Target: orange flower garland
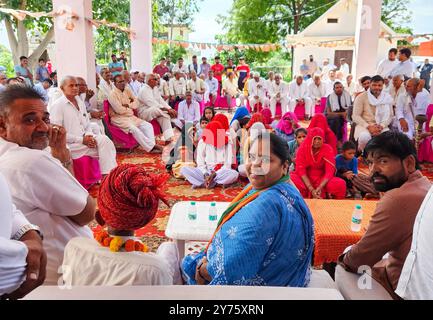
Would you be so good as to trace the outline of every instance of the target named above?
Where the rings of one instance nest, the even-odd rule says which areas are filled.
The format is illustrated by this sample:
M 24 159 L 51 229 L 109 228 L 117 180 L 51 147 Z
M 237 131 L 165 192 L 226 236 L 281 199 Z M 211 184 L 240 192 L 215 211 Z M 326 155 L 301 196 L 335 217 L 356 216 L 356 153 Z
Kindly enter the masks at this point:
M 103 230 L 95 233 L 94 237 L 97 242 L 103 246 L 109 248 L 111 252 L 119 252 L 123 247 L 126 252 L 132 252 L 136 251 L 141 252 L 150 252 L 149 248 L 144 244 L 139 241 L 137 241 L 130 239 L 124 242 L 121 237 L 110 237 L 107 231 Z

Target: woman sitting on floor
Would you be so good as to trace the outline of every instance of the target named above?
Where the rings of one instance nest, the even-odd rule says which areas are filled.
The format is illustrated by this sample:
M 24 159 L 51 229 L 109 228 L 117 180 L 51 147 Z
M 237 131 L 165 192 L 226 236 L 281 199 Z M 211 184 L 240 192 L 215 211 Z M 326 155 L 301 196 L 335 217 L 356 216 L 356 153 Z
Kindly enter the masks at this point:
M 232 143 L 233 146 L 236 140 L 236 134 L 235 130 L 230 127 L 228 118 L 227 117 L 227 116 L 221 113 L 217 113 L 213 119 L 213 121 L 216 121 L 220 123 L 223 128 L 226 132 L 226 133 L 229 137 L 231 143 Z
M 283 286 L 304 287 L 308 285 L 310 277 L 310 267 L 314 242 L 313 220 L 310 211 L 299 193 L 290 182 L 288 174 L 289 160 L 287 143 L 277 136 L 266 132 L 250 143 L 248 150 L 247 174 L 251 183 L 234 199 L 223 215 L 213 236 L 205 250 L 199 254 L 186 256 L 182 263 L 183 276 L 189 285 Z
M 306 139 L 299 148 L 296 157 L 296 170 L 290 174 L 293 182 L 301 193 L 304 198 L 324 199 L 326 198 L 341 199 L 345 199 L 346 193 L 346 185 L 343 179 L 335 177 L 336 169 L 335 155 L 331 147 L 324 142 L 325 136 L 322 129 L 318 128 L 308 129 L 308 134 Z
M 167 242 L 162 244 L 156 254 L 148 252 L 148 247 L 135 237 L 135 231 L 144 227 L 155 217 L 160 200 L 168 205 L 160 189 L 167 179 L 167 175 L 158 175 L 148 174 L 144 168 L 129 164 L 124 164 L 114 169 L 103 181 L 100 188 L 98 199 L 99 213 L 95 216 L 99 224 L 108 228 L 95 233 L 95 239 L 81 238 L 74 238 L 66 245 L 63 264 L 63 280 L 68 284 L 75 286 L 113 286 L 164 285 L 181 284 L 178 253 L 176 244 Z
M 250 113 L 246 107 L 240 107 L 238 108 L 237 108 L 235 113 L 230 123 L 230 127 L 238 134 L 241 129 L 247 124 L 251 117 Z
M 294 135 L 295 131 L 299 126 L 297 117 L 296 116 L 293 112 L 286 112 L 278 123 L 275 130 L 277 135 L 284 139 L 287 142 L 293 141 L 295 137 Z
M 180 172 L 192 185 L 194 189 L 204 187 L 210 189 L 218 185 L 228 186 L 236 182 L 239 176 L 238 172 L 232 169 L 235 157 L 233 146 L 225 130 L 219 121 L 211 121 L 203 132 L 202 138 L 199 142 L 197 148 L 197 168 L 183 167 Z
M 191 123 L 186 123 L 182 129 L 181 134 L 176 143 L 174 148 L 170 151 L 170 157 L 167 162 L 166 167 L 167 171 L 175 177 L 175 178 L 180 179 L 185 178 L 181 175 L 180 171 L 182 167 L 196 167 L 195 151 L 197 146 L 198 140 L 196 140 L 197 130 L 195 126 Z M 205 123 L 205 120 L 202 121 Z
M 337 139 L 334 133 L 331 129 L 328 124 L 327 119 L 324 114 L 316 114 L 312 119 L 308 128 L 308 132 L 309 131 L 314 128 L 321 128 L 324 134 L 324 143 L 329 145 L 332 149 L 335 157 L 337 154 Z

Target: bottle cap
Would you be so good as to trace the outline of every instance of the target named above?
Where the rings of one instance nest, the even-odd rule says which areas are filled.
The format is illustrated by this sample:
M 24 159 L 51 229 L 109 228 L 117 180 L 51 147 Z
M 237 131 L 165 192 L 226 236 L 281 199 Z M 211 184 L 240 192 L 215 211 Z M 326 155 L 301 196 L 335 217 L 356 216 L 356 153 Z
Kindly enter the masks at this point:
M 196 202 L 191 202 L 191 205 L 194 205 L 192 206 L 196 205 Z
M 356 205 L 356 209 L 361 210 L 362 209 L 361 205 Z
M 216 206 L 216 204 L 217 203 L 213 202 L 211 204 L 212 207 Z

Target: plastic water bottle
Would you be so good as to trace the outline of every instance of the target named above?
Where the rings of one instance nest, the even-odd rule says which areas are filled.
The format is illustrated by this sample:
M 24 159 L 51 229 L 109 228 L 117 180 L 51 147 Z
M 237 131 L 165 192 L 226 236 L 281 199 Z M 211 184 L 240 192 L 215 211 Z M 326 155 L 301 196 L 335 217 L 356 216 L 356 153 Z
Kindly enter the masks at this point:
M 217 219 L 216 203 L 214 202 L 212 202 L 209 209 L 209 220 L 212 221 L 216 221 Z
M 352 215 L 351 230 L 354 232 L 360 232 L 362 227 L 363 212 L 362 209 L 361 205 L 356 205 Z
M 190 202 L 190 205 L 188 211 L 188 216 L 189 220 L 195 221 L 197 218 L 197 211 L 196 202 Z

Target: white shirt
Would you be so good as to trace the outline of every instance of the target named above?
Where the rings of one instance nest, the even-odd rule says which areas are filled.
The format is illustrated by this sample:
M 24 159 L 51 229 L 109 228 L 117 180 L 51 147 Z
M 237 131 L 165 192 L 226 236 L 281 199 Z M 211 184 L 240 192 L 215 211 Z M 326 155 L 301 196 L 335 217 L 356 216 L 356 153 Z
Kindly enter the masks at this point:
M 171 108 L 162 98 L 158 87 L 155 86 L 153 89 L 147 84 L 145 84 L 140 90 L 138 97 L 137 97 L 140 105 L 139 109 L 143 109 L 156 108 L 160 109 L 163 108 Z
M 193 99 L 190 106 L 188 106 L 186 99 L 179 104 L 178 109 L 178 118 L 179 120 L 183 120 L 186 122 L 199 122 L 201 117 L 200 110 L 200 106 L 198 102 L 194 100 Z
M 207 78 L 205 82 L 206 82 L 207 86 L 208 84 L 210 94 L 215 95 L 217 94 L 219 84 L 217 79 L 216 78 L 212 78 L 212 79 Z
M 326 87 L 326 96 L 328 96 L 333 93 L 334 89 L 334 85 L 337 81 L 340 82 L 339 80 L 334 80 L 328 79 L 328 80 L 324 82 Z
M 406 94 L 406 90 L 404 84 L 401 84 L 400 88 L 396 91 L 396 90 L 392 83 L 391 83 L 389 87 L 389 93 L 394 100 L 394 104 L 395 106 L 397 102 L 400 95 L 402 95 Z
M 345 63 L 341 65 L 339 71 L 341 71 L 343 74 L 345 79 L 350 73 L 350 69 L 349 64 Z
M 159 89 L 161 94 L 161 96 L 170 96 L 170 92 L 168 82 L 161 78 L 160 81 Z M 136 95 L 137 97 L 139 93 L 139 89 Z
M 172 78 L 171 80 L 170 78 L 169 85 L 170 95 L 173 96 L 185 95 L 186 91 L 186 82 L 184 78 L 179 78 L 179 80 L 175 79 L 177 78 Z
M 237 95 L 238 93 L 238 85 L 236 79 L 233 79 L 233 81 L 230 81 L 230 79 L 225 79 L 227 80 L 224 80 L 222 88 L 224 91 L 224 92 L 229 94 L 233 97 Z
M 112 82 L 108 83 L 102 78 L 100 80 L 99 88 L 102 92 L 102 93 L 105 97 L 105 99 L 107 99 L 114 87 L 113 83 Z
M 391 72 L 390 75 L 392 77 L 400 75 L 406 76 L 408 78 L 412 78 L 414 75 L 414 68 L 413 63 L 409 60 L 404 61 L 406 62 L 399 62 L 394 68 Z
M 269 79 L 265 80 L 265 85 L 267 93 L 270 94 L 271 88 L 273 83 L 275 83 L 275 80 L 272 80 Z M 279 82 L 282 83 L 282 81 Z
M 344 86 L 346 90 L 346 92 L 347 90 L 352 98 L 356 92 L 356 85 L 354 81 L 352 80 L 349 86 L 345 80 L 344 85 Z
M 277 85 L 275 81 L 273 81 L 269 89 L 269 96 L 272 98 L 277 98 L 278 92 L 280 96 L 280 98 L 288 97 L 288 87 L 286 83 L 282 81 Z
M 59 277 L 57 273 L 58 267 L 62 264 L 64 248 L 69 240 L 75 237 L 92 237 L 92 233 L 89 227 L 80 227 L 67 217 L 77 215 L 83 211 L 87 203 L 88 193 L 70 173 L 63 167 L 59 161 L 46 151 L 36 150 L 18 146 L 17 144 L 6 141 L 0 138 L 0 171 L 9 182 L 10 190 L 14 204 L 26 217 L 30 222 L 39 226 L 44 234 L 43 245 L 48 257 L 46 284 L 56 284 Z
M 388 78 L 391 74 L 392 71 L 396 68 L 399 63 L 399 62 L 397 59 L 393 61 L 392 61 L 387 58 L 386 58 L 379 63 L 376 73 L 384 78 Z
M 430 99 L 429 92 L 423 88 L 423 91 L 418 93 L 415 98 L 415 99 L 407 93 L 405 94 L 401 94 L 398 98 L 396 108 L 396 112 L 397 120 L 401 119 L 405 119 L 412 123 L 417 115 L 426 115 L 427 108 L 430 103 Z
M 250 97 L 254 97 L 257 96 L 261 98 L 262 98 L 265 96 L 267 88 L 267 86 L 265 82 L 261 77 L 258 82 L 254 79 L 248 81 L 248 92 Z
M 408 300 L 433 300 L 433 238 L 431 234 L 433 227 L 433 187 L 432 187 L 423 202 L 416 218 L 413 232 L 411 249 L 404 264 L 399 280 L 397 288 L 395 292 L 402 298 Z
M 187 83 L 187 90 L 190 91 L 195 94 L 199 94 L 195 91 L 199 91 L 199 92 L 203 91 L 204 94 L 205 89 L 205 85 L 203 80 L 197 77 L 196 80 L 190 79 Z
M 310 98 L 314 100 L 324 98 L 322 97 L 326 97 L 326 86 L 322 81 L 318 87 L 314 82 L 308 85 L 308 93 Z
M 308 88 L 306 84 L 307 83 L 302 82 L 301 85 L 298 85 L 296 81 L 293 81 L 289 86 L 289 97 L 292 99 L 296 100 L 308 98 Z
M 174 75 L 175 73 L 180 71 L 181 72 L 187 75 L 189 72 L 188 67 L 186 65 L 182 65 L 182 67 L 178 67 L 180 66 L 177 64 L 173 67 L 172 72 Z
M 322 80 L 326 81 L 329 80 L 329 72 L 334 69 L 335 69 L 333 65 L 328 64 L 328 65 L 323 66 L 321 76 L 322 74 Z
M 230 142 L 222 148 L 216 149 L 214 146 L 207 144 L 202 140 L 200 140 L 197 147 L 197 168 L 204 174 L 208 173 L 215 168 L 216 164 L 223 164 L 222 168 L 226 169 L 230 169 L 233 162 L 233 147 Z
M 23 283 L 26 277 L 26 259 L 28 252 L 27 246 L 22 242 L 14 240 L 11 240 L 22 226 L 29 224 L 28 220 L 23 215 L 13 204 L 12 200 L 6 180 L 0 172 L 0 296 L 4 294 L 13 292 Z

